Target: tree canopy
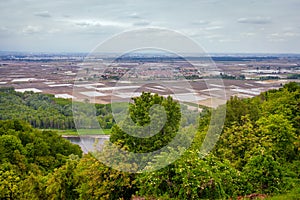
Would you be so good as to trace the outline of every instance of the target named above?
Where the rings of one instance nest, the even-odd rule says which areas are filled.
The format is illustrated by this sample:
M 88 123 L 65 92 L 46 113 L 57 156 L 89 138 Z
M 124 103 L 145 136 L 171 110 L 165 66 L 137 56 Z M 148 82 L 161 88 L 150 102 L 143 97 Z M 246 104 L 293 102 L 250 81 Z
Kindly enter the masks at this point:
M 213 151 L 205 157 L 200 157 L 199 152 L 209 126 L 212 110 L 205 107 L 200 115 L 198 131 L 189 149 L 185 149 L 183 155 L 174 162 L 170 162 L 167 166 L 156 171 L 134 174 L 117 170 L 107 166 L 99 161 L 90 153 L 83 156 L 78 146 L 71 144 L 52 131 L 41 131 L 20 120 L 0 120 L 0 199 L 7 199 L 240 199 L 244 197 L 252 198 L 262 196 L 270 197 L 279 195 L 277 199 L 299 199 L 300 193 L 300 129 L 299 125 L 300 103 L 300 85 L 296 83 L 290 83 L 277 90 L 271 90 L 251 99 L 241 99 L 234 97 L 227 102 L 227 114 L 223 131 Z M 181 113 L 178 103 L 170 98 L 165 98 L 144 92 L 141 97 L 135 98 L 129 108 L 128 117 L 140 126 L 151 124 L 151 111 L 156 115 L 154 105 L 163 106 L 167 110 L 166 115 L 167 121 L 156 137 L 140 138 L 128 135 L 119 124 L 113 126 L 111 140 L 127 151 L 138 152 L 147 152 L 155 150 L 167 144 L 177 131 L 180 123 Z M 156 163 L 169 163 L 168 157 L 158 154 L 150 161 Z M 12 95 L 12 91 L 1 91 L 5 98 L 14 98 L 22 94 L 16 93 Z M 169 148 L 169 157 L 177 153 L 177 149 Z M 188 135 L 190 129 L 186 128 L 183 133 Z M 125 167 L 136 167 L 133 163 Z
M 49 128 L 56 129 L 75 129 L 74 119 L 73 121 L 72 103 L 70 99 L 55 98 L 54 95 L 29 92 L 20 93 L 22 92 L 17 92 L 12 88 L 0 88 L 0 120 L 15 119 L 19 119 L 27 122 L 31 124 L 34 128 L 49 129 Z M 98 120 L 100 124 L 103 129 L 110 129 L 114 123 L 113 117 L 111 113 L 111 107 L 108 103 L 107 105 L 95 104 L 96 115 Z M 84 120 L 84 123 L 88 124 L 90 119 L 82 115 L 82 120 Z M 83 103 L 80 104 L 84 105 Z

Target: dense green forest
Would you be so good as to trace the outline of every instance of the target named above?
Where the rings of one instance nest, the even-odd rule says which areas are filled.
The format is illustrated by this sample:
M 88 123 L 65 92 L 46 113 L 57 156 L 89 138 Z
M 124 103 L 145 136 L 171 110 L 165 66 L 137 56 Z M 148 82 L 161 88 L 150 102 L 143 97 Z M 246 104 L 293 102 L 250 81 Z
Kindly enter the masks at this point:
M 72 110 L 72 101 L 68 99 L 56 98 L 55 99 L 54 95 L 37 93 L 29 92 L 20 93 L 15 91 L 14 88 L 0 88 L 0 120 L 13 119 L 19 119 L 30 123 L 33 127 L 43 129 L 75 129 Z M 110 129 L 114 123 L 110 105 L 95 104 L 96 112 L 100 124 L 103 129 Z M 89 120 L 87 117 L 83 120 Z
M 82 156 L 82 152 L 79 146 L 73 144 L 59 136 L 56 132 L 48 131 L 42 131 L 32 128 L 30 125 L 18 120 L 7 120 L 3 121 L 0 121 L 0 199 L 31 199 L 31 193 L 36 195 L 40 199 L 44 199 L 46 194 L 42 187 L 44 187 L 52 181 L 46 178 L 55 173 L 57 169 L 63 167 L 68 163 L 70 159 L 78 159 Z
M 300 85 L 292 82 L 277 90 L 271 90 L 251 99 L 240 99 L 236 97 L 231 98 L 225 106 L 227 112 L 224 127 L 218 142 L 211 153 L 202 159 L 199 155 L 201 146 L 209 126 L 212 110 L 205 108 L 201 114 L 196 135 L 191 145 L 180 158 L 160 170 L 142 173 L 129 173 L 113 169 L 105 165 L 95 158 L 95 154 L 90 153 L 82 156 L 80 149 L 59 137 L 55 132 L 49 131 L 42 132 L 19 120 L 5 120 L 0 122 L 0 199 L 7 199 L 228 199 L 264 197 L 272 199 L 299 199 L 300 191 Z M 147 139 L 147 144 L 141 139 L 127 136 L 117 124 L 112 127 L 111 142 L 123 149 L 133 152 L 148 152 L 160 148 L 171 140 L 178 129 L 180 114 L 178 107 L 178 103 L 170 98 L 164 98 L 144 92 L 141 97 L 135 98 L 130 107 L 130 116 L 138 125 L 144 125 L 149 123 L 148 111 L 152 104 L 159 104 L 168 109 L 167 116 L 167 122 L 157 137 L 153 136 Z M 19 101 L 22 109 L 39 113 L 26 98 L 27 93 L 21 94 L 2 89 L 1 94 L 1 112 L 2 119 L 21 119 L 31 121 L 20 116 L 11 116 L 3 111 L 9 104 L 9 98 Z M 148 163 L 157 164 L 167 162 L 164 155 L 158 154 Z M 55 112 L 59 115 L 67 117 L 59 109 L 63 107 L 62 103 L 58 103 L 52 96 L 47 101 L 59 105 Z M 104 154 L 109 158 L 115 152 L 108 148 L 99 154 Z M 137 164 L 133 162 L 125 168 L 135 168 Z M 170 156 L 174 153 L 178 149 L 170 149 Z M 182 132 L 188 134 L 190 126 Z M 118 166 L 118 159 L 114 162 Z

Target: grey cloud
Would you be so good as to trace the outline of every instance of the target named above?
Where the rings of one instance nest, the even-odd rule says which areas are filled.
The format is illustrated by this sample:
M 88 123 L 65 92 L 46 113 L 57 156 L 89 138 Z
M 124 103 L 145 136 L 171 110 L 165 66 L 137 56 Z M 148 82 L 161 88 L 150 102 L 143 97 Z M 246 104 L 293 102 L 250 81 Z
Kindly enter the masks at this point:
M 42 32 L 41 31 L 41 27 L 37 26 L 27 25 L 29 26 L 24 27 L 22 31 L 24 34 L 34 34 Z
M 117 21 L 106 20 L 90 19 L 84 19 L 82 20 L 70 20 L 66 21 L 77 26 L 84 27 L 120 27 L 124 28 L 132 26 L 131 25 L 130 23 L 126 23 Z
M 203 29 L 208 31 L 221 29 L 224 27 L 221 26 L 208 26 L 210 27 L 206 27 Z
M 133 13 L 132 13 L 127 17 L 135 19 L 140 19 L 141 18 L 139 14 L 135 12 Z
M 195 21 L 191 23 L 194 25 L 206 25 L 210 24 L 210 22 L 206 20 L 198 20 L 200 21 Z
M 0 32 L 9 32 L 9 28 L 8 28 L 5 26 L 1 27 L 0 28 Z
M 63 14 L 62 17 L 66 18 L 70 18 L 72 16 L 65 14 Z
M 270 18 L 256 17 L 254 18 L 240 18 L 236 21 L 239 23 L 252 24 L 268 24 L 272 22 Z
M 13 35 L 13 31 L 8 28 L 9 27 L 3 26 L 1 27 L 0 28 L 0 36 L 4 37 L 5 35 L 5 37 L 8 36 L 12 36 Z
M 150 22 L 146 21 L 139 21 L 132 24 L 135 26 L 147 26 L 151 24 Z
M 281 33 L 273 33 L 268 36 L 268 39 L 271 41 L 284 41 L 291 38 L 295 37 L 299 37 L 300 35 L 300 33 L 296 32 L 285 32 Z
M 84 27 L 91 26 L 96 26 L 91 24 L 91 23 L 84 21 L 80 21 L 78 22 L 74 22 L 75 25 Z M 96 25 L 98 25 L 97 23 Z
M 203 0 L 195 1 L 189 0 L 185 3 L 170 0 L 160 1 L 141 0 L 137 1 L 127 0 L 91 0 L 87 1 L 77 0 L 70 1 L 62 0 L 43 1 L 33 0 L 13 0 L 9 1 L 0 1 L 1 12 L 0 17 L 0 47 L 17 50 L 36 49 L 54 49 L 66 51 L 83 51 L 92 48 L 92 42 L 96 43 L 105 40 L 114 34 L 128 29 L 151 26 L 160 27 L 181 31 L 203 45 L 209 52 L 225 52 L 229 51 L 242 52 L 258 52 L 279 51 L 300 52 L 299 39 L 300 35 L 299 16 L 299 4 L 297 0 L 287 0 L 283 1 L 277 0 L 260 1 L 256 0 L 243 1 L 233 0 L 226 1 L 218 0 Z M 37 44 L 30 42 L 37 36 L 46 39 Z M 273 40 L 282 41 L 279 46 L 274 45 L 268 41 L 269 37 Z M 232 41 L 237 39 L 241 41 L 228 45 L 228 41 Z M 12 15 L 16 10 L 18 11 L 17 15 Z
M 47 11 L 42 11 L 34 13 L 35 16 L 41 17 L 48 18 L 52 17 L 50 13 Z

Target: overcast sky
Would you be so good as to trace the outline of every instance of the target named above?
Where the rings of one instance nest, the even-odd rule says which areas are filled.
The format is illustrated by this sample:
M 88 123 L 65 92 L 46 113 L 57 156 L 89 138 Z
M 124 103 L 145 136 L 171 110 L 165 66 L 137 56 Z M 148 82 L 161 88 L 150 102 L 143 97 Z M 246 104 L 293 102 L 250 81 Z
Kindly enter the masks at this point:
M 189 0 L 182 1 L 178 0 L 71 0 L 53 0 L 49 1 L 31 0 L 0 0 L 0 50 L 20 51 L 67 52 L 89 52 L 98 44 L 116 34 L 126 30 L 147 27 L 162 27 L 178 31 L 188 36 L 194 40 L 208 52 L 213 53 L 300 53 L 300 0 Z

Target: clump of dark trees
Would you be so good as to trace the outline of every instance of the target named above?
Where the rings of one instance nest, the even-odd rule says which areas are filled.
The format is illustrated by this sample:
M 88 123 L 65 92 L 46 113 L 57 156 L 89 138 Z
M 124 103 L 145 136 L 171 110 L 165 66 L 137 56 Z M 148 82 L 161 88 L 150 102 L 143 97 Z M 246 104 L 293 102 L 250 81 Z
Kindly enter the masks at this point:
M 73 121 L 72 103 L 70 99 L 55 98 L 54 95 L 29 92 L 20 93 L 22 92 L 17 92 L 12 88 L 0 88 L 0 120 L 15 119 L 19 119 L 29 123 L 35 128 L 46 129 L 75 129 L 74 119 Z M 109 129 L 113 126 L 114 122 L 113 117 L 111 113 L 111 106 L 109 105 L 95 104 L 96 115 L 97 115 L 100 124 L 103 129 Z M 85 118 L 86 124 L 90 123 L 89 118 Z M 81 104 L 84 106 L 84 103 Z

